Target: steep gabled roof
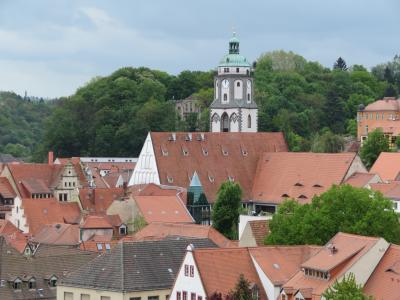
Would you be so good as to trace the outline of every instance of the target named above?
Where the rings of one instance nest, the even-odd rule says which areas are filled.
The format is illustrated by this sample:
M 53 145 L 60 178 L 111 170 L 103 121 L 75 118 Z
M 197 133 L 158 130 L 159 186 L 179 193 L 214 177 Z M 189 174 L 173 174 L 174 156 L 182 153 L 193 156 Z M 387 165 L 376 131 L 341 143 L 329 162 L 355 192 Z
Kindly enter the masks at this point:
M 40 243 L 44 244 L 65 245 L 78 245 L 80 240 L 79 229 L 79 225 L 74 224 L 53 223 L 55 224 L 45 224 L 40 227 L 37 232 L 33 238 L 34 241 Z
M 370 172 L 378 174 L 382 180 L 387 181 L 394 180 L 398 180 L 397 178 L 400 174 L 400 153 L 396 152 L 381 152 L 377 159 L 371 168 Z
M 366 295 L 370 295 L 374 297 L 374 299 L 397 300 L 399 299 L 400 275 L 400 246 L 396 245 L 390 245 L 390 246 L 367 282 L 364 287 L 363 290 Z
M 372 173 L 360 172 L 356 172 L 352 174 L 344 183 L 348 184 L 354 187 L 358 187 L 361 188 L 365 187 L 376 177 L 378 178 L 377 182 L 381 181 L 379 177 L 379 175 Z
M 262 202 L 279 204 L 286 198 L 291 198 L 296 199 L 302 203 L 309 203 L 314 195 L 318 195 L 326 191 L 333 185 L 342 183 L 353 161 L 356 157 L 357 153 L 336 153 L 334 154 L 322 153 L 276 152 L 278 153 L 264 153 L 259 162 L 252 191 L 253 199 L 258 202 Z
M 215 200 L 217 192 L 221 184 L 230 178 L 235 181 L 240 183 L 243 190 L 243 199 L 250 199 L 251 189 L 253 184 L 253 180 L 259 158 L 263 152 L 270 152 L 287 151 L 288 149 L 282 133 L 193 133 L 189 133 L 192 137 L 188 139 L 188 133 L 174 133 L 175 139 L 171 138 L 172 133 L 164 132 L 151 132 L 151 137 L 161 184 L 180 186 L 186 188 L 190 185 L 191 178 L 196 171 L 203 186 L 207 198 L 211 203 Z
M 215 293 L 221 293 L 223 297 L 231 292 L 234 288 L 239 279 L 241 274 L 252 284 L 256 284 L 260 290 L 259 294 L 261 299 L 267 299 L 265 291 L 255 268 L 248 248 L 227 248 L 225 249 L 194 249 L 193 252 L 197 268 L 198 268 L 205 291 L 208 297 Z
M 61 285 L 104 290 L 109 290 L 122 292 L 155 290 L 160 289 L 171 289 L 188 245 L 192 244 L 196 247 L 214 247 L 214 245 L 205 239 L 196 239 L 186 240 L 181 238 L 179 239 L 169 239 L 154 241 L 128 242 L 123 242 L 117 245 L 109 252 L 101 255 L 94 260 L 73 273 L 65 279 Z
M 190 214 L 180 199 L 176 195 L 170 196 L 135 196 L 134 198 L 137 205 L 147 223 L 158 222 L 181 223 L 193 223 L 194 221 Z
M 0 177 L 0 196 L 2 196 L 4 198 L 14 198 L 17 196 L 11 185 L 9 181 L 6 177 Z
M 124 196 L 124 192 L 123 188 L 84 188 L 79 190 L 79 196 L 82 208 L 92 213 L 105 213 L 110 206 L 115 200 L 120 200 Z

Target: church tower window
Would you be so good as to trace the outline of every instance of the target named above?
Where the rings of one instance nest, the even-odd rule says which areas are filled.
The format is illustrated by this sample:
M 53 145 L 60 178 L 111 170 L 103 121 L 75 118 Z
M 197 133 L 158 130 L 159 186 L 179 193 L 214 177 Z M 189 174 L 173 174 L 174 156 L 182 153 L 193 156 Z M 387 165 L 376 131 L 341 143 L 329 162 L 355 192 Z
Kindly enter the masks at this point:
M 246 127 L 251 128 L 251 116 L 249 113 L 247 123 L 248 126 Z

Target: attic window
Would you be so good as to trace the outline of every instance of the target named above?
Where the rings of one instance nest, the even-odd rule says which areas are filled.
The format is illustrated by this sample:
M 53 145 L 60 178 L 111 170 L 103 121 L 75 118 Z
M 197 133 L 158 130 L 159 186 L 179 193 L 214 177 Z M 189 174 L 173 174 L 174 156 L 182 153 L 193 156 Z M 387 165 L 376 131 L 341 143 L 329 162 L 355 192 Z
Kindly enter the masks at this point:
M 185 141 L 192 141 L 192 135 L 193 134 L 189 133 L 185 136 Z
M 29 290 L 30 289 L 35 289 L 36 287 L 36 280 L 33 278 L 31 278 L 28 283 Z
M 107 252 L 109 252 L 111 249 L 110 244 L 106 243 L 105 246 Z
M 184 156 L 188 156 L 189 155 L 189 151 L 186 149 L 182 148 L 182 152 Z
M 298 182 L 297 183 L 296 182 L 294 186 L 299 186 L 300 187 L 304 186 L 302 183 Z
M 52 287 L 56 287 L 57 285 L 57 278 L 56 276 L 52 276 L 49 281 L 49 286 Z
M 97 245 L 97 249 L 98 251 L 102 251 L 103 249 L 103 247 L 101 243 L 98 243 Z
M 288 194 L 284 193 L 284 195 L 283 193 L 281 197 L 286 198 L 290 197 L 289 196 Z
M 211 183 L 213 183 L 215 180 L 214 176 L 210 175 L 208 175 L 208 178 Z
M 319 184 L 314 184 L 313 187 L 316 187 L 321 188 L 323 186 Z
M 227 150 L 223 148 L 222 149 L 222 153 L 224 156 L 228 156 L 229 154 Z
M 234 177 L 229 175 L 228 178 L 228 179 L 230 182 L 234 182 Z
M 171 176 L 167 176 L 167 179 L 168 183 L 173 183 L 173 178 Z
M 307 199 L 308 197 L 302 194 L 297 198 L 302 199 Z
M 242 154 L 243 156 L 247 156 L 248 155 L 248 151 L 247 150 L 242 148 Z
M 206 148 L 202 148 L 202 151 L 204 156 L 208 156 L 208 154 L 209 154 L 207 149 Z
M 168 156 L 168 150 L 162 147 L 161 146 L 162 155 L 164 156 Z
M 20 290 L 22 287 L 22 281 L 18 278 L 16 279 L 15 279 L 12 285 L 14 290 Z

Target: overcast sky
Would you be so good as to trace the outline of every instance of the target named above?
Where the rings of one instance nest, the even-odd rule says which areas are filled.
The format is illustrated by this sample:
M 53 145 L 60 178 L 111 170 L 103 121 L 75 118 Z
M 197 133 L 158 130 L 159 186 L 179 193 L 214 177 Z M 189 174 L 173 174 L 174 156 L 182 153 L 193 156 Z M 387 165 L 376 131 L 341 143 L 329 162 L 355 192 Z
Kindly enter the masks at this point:
M 339 55 L 344 57 L 348 65 L 359 64 L 369 67 L 392 59 L 395 54 L 400 53 L 400 0 L 248 0 L 244 1 L 228 0 L 95 0 L 90 1 L 66 0 L 0 0 L 0 89 L 23 94 L 25 90 L 32 96 L 54 97 L 70 95 L 94 76 L 104 76 L 123 66 L 145 66 L 176 74 L 183 70 L 208 70 L 214 68 L 227 50 L 227 43 L 234 27 L 241 41 L 241 52 L 251 61 L 256 60 L 261 53 L 280 49 L 294 51 L 309 60 L 318 61 L 329 68 Z

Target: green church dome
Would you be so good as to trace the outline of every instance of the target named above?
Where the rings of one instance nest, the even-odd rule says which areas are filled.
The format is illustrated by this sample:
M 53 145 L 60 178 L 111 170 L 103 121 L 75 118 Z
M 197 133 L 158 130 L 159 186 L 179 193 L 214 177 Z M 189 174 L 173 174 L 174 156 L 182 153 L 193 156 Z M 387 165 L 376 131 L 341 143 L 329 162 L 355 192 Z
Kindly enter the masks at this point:
M 240 55 L 239 48 L 239 39 L 237 38 L 235 33 L 234 32 L 232 37 L 229 41 L 229 54 L 225 55 L 221 60 L 219 66 L 220 67 L 248 67 L 252 66 L 250 64 L 244 56 Z

